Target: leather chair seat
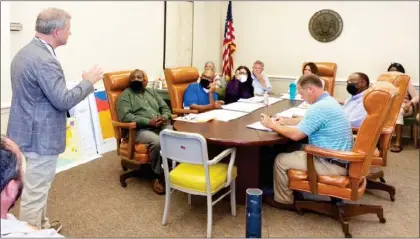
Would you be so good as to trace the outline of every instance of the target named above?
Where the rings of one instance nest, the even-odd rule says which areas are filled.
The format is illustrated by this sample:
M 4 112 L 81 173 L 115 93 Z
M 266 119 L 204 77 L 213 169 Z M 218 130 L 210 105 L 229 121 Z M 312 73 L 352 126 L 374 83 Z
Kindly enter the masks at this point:
M 351 194 L 350 181 L 348 176 L 318 176 L 318 181 L 317 185 L 318 189 L 318 194 L 321 195 L 329 196 L 333 195 L 338 198 L 350 200 Z M 294 190 L 298 190 L 302 191 L 311 192 L 310 188 L 308 174 L 304 171 L 292 169 L 288 170 L 289 184 L 290 189 Z M 358 192 L 359 197 L 361 197 L 365 190 L 366 183 L 366 179 L 364 178 L 360 180 Z
M 133 159 L 142 163 L 147 163 L 150 161 L 148 155 L 148 149 L 146 144 L 135 143 L 135 150 Z M 120 155 L 129 158 L 128 155 L 128 146 L 129 148 L 128 140 L 124 139 L 121 140 L 120 149 Z

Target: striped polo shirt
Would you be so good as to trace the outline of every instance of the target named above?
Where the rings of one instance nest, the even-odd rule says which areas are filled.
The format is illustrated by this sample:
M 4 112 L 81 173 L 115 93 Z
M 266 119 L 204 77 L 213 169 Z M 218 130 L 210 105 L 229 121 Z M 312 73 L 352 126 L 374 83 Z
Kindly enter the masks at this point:
M 309 144 L 319 147 L 334 150 L 351 151 L 353 147 L 353 138 L 351 126 L 348 117 L 338 102 L 332 97 L 328 93 L 324 93 L 316 102 L 312 104 L 301 121 L 297 126 L 302 132 L 308 136 Z M 334 159 L 342 163 L 348 163 L 345 161 Z

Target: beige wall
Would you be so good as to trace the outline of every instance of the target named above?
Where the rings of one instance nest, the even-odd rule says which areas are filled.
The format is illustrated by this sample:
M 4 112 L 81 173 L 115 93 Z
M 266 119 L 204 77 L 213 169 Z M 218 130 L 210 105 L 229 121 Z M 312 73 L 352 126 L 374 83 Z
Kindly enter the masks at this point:
M 75 81 L 81 80 L 82 70 L 88 69 L 95 64 L 99 64 L 106 71 L 112 71 L 124 69 L 142 68 L 152 77 L 156 77 L 161 72 L 163 59 L 163 2 L 121 2 L 117 4 L 113 2 L 90 2 L 81 1 L 77 2 L 10 2 L 11 21 L 23 23 L 23 31 L 11 33 L 11 55 L 14 56 L 18 50 L 30 41 L 35 33 L 34 27 L 37 14 L 46 7 L 57 7 L 65 9 L 72 15 L 71 28 L 72 33 L 66 46 L 57 48 L 56 52 L 65 72 L 66 80 Z
M 233 18 L 235 30 L 237 50 L 235 54 L 235 65 L 244 64 L 250 66 L 257 59 L 262 60 L 266 65 L 265 70 L 267 74 L 276 77 L 295 77 L 301 74 L 301 64 L 306 61 L 330 61 L 338 64 L 337 81 L 345 80 L 350 73 L 357 71 L 365 72 L 373 80 L 386 70 L 391 62 L 398 62 L 404 65 L 406 71 L 412 78 L 414 84 L 418 85 L 419 75 L 419 2 L 397 1 L 390 2 L 368 1 L 355 2 L 347 1 L 273 1 L 269 2 L 265 1 L 233 1 Z M 341 36 L 333 42 L 327 43 L 320 43 L 312 38 L 308 29 L 308 23 L 313 14 L 322 9 L 331 9 L 340 14 L 344 22 L 344 26 Z M 227 1 L 221 8 L 222 18 L 226 16 Z
M 1 81 L 1 103 L 2 109 L 1 132 L 5 132 L 8 118 L 8 109 L 11 99 L 10 70 L 10 61 L 17 51 L 30 41 L 35 33 L 34 26 L 37 14 L 43 9 L 49 7 L 57 7 L 65 9 L 72 15 L 71 28 L 72 33 L 66 46 L 57 48 L 56 52 L 68 81 L 77 81 L 81 80 L 82 69 L 87 69 L 94 64 L 99 64 L 106 71 L 140 68 L 146 71 L 150 80 L 163 75 L 162 67 L 163 61 L 163 48 L 164 6 L 162 1 L 114 2 L 7 2 L 1 1 L 1 8 L 1 53 L 2 60 Z M 220 65 L 220 2 L 194 2 L 193 41 L 193 64 L 201 69 L 205 61 L 210 60 L 215 62 L 216 66 Z M 174 2 L 168 5 L 174 10 L 167 20 L 169 22 L 176 22 L 178 17 L 185 11 L 189 11 L 188 8 L 176 6 L 178 2 Z M 9 32 L 10 19 L 13 22 L 23 23 L 23 30 L 18 32 Z M 101 86 L 102 82 L 98 82 L 97 87 Z
M 222 3 L 217 1 L 210 1 L 206 2 L 202 1 L 194 1 L 194 31 L 193 38 L 193 66 L 197 67 L 200 71 L 200 72 L 204 70 L 204 65 L 206 61 L 213 61 L 216 66 L 216 70 L 219 74 L 221 71 L 221 54 L 222 40 L 221 25 L 225 23 L 223 22 L 221 16 L 220 10 Z
M 340 99 L 348 97 L 343 82 L 352 71 L 366 72 L 373 81 L 393 61 L 398 61 L 404 65 L 414 84 L 418 85 L 419 47 L 419 15 L 418 2 L 245 2 L 233 1 L 233 17 L 236 37 L 237 51 L 234 56 L 235 65 L 244 64 L 250 66 L 254 60 L 259 59 L 266 63 L 266 72 L 270 76 L 275 93 L 286 93 L 288 83 L 300 75 L 301 64 L 305 61 L 332 61 L 338 64 L 337 79 L 335 96 Z M 80 80 L 81 71 L 98 62 L 106 71 L 111 71 L 138 67 L 146 70 L 151 79 L 162 75 L 163 47 L 163 2 L 84 2 L 1 2 L 2 33 L 1 38 L 2 65 L 1 78 L 1 101 L 2 111 L 1 132 L 5 132 L 8 115 L 7 107 L 10 103 L 11 96 L 10 77 L 10 58 L 33 37 L 36 15 L 42 9 L 49 6 L 64 8 L 72 14 L 72 35 L 67 46 L 58 48 L 57 54 L 63 66 L 67 80 Z M 202 72 L 205 61 L 211 60 L 215 62 L 218 72 L 221 72 L 221 61 L 222 41 L 227 8 L 227 1 L 194 1 L 193 37 L 193 64 Z M 310 35 L 308 29 L 308 22 L 313 13 L 323 8 L 329 8 L 338 12 L 344 20 L 344 29 L 342 34 L 336 41 L 324 44 L 316 42 Z M 9 19 L 23 24 L 23 32 L 9 32 Z M 178 16 L 186 8 L 179 8 Z M 85 11 L 78 11 L 82 7 Z
M 10 2 L 6 2 L 2 1 L 1 4 L 1 105 L 2 107 L 10 102 L 11 97 L 10 78 Z

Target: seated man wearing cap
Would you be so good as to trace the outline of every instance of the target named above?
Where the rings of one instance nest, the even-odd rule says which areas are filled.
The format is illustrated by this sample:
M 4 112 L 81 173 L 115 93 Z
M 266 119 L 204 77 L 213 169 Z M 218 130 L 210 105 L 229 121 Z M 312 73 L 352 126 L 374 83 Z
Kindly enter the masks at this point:
M 163 194 L 165 193 L 163 168 L 161 167 L 162 161 L 160 154 L 160 143 L 159 132 L 166 128 L 171 128 L 170 124 L 171 112 L 169 108 L 165 102 L 155 89 L 151 88 L 146 88 L 148 82 L 141 71 L 137 69 L 130 74 L 130 87 L 124 90 L 118 99 L 116 105 L 117 113 L 120 121 L 125 122 L 136 122 L 137 127 L 136 142 L 148 145 L 151 162 L 151 166 L 158 178 L 154 180 L 153 187 L 153 191 L 158 194 Z
M 197 110 L 200 112 L 205 112 L 214 109 L 220 108 L 224 103 L 223 101 L 219 101 L 217 93 L 215 92 L 216 88 L 214 81 L 215 73 L 211 70 L 205 70 L 203 74 L 201 75 L 199 83 L 193 83 L 189 85 L 185 91 L 184 96 L 183 104 L 184 108 L 188 109 Z

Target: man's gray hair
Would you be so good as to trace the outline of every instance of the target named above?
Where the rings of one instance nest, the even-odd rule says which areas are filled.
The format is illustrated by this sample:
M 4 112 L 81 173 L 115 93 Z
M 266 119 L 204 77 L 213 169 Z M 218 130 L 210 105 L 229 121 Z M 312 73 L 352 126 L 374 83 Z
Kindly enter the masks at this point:
M 207 61 L 205 64 L 205 66 L 209 64 L 211 64 L 213 68 L 214 71 L 216 71 L 216 69 L 215 65 L 213 61 Z
M 45 9 L 39 13 L 37 17 L 35 30 L 40 33 L 48 35 L 52 33 L 54 29 L 63 29 L 66 25 L 67 21 L 68 23 L 71 18 L 71 15 L 67 12 L 61 9 L 55 8 L 47 8 L 49 9 Z
M 254 66 L 256 64 L 263 66 L 261 67 L 264 68 L 264 63 L 262 61 L 258 60 L 254 62 Z

